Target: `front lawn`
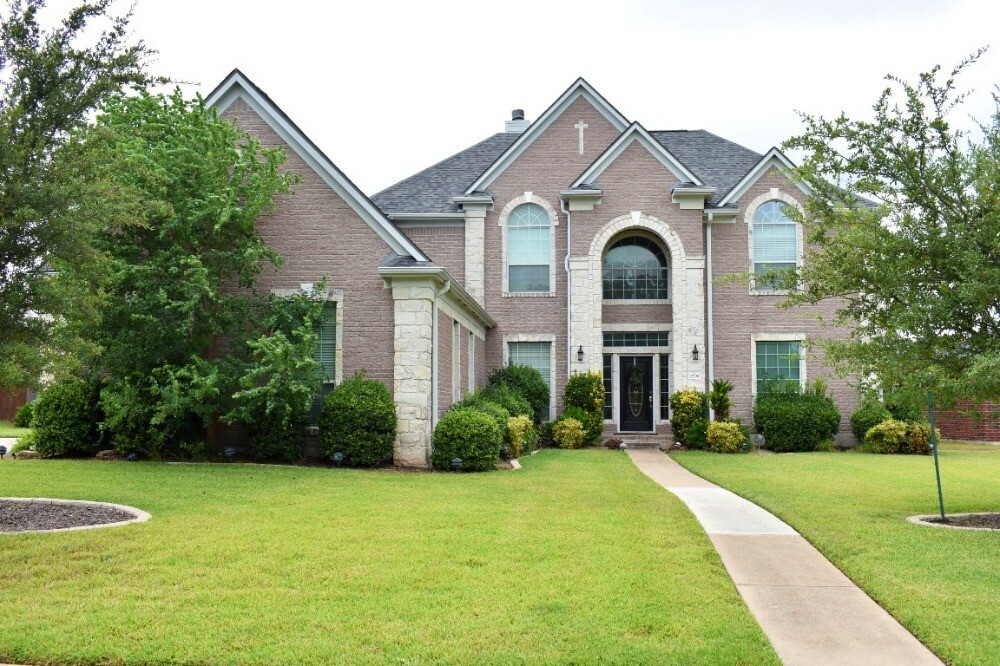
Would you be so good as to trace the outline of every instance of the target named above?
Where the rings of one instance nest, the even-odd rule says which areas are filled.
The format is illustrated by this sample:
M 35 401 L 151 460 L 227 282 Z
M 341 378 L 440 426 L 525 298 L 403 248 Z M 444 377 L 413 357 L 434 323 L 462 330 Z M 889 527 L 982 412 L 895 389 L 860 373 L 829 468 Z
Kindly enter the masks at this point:
M 150 523 L 70 533 L 1 536 L 0 661 L 39 663 L 473 663 L 777 663 L 776 656 L 739 597 L 701 527 L 678 500 L 648 479 L 621 452 L 547 450 L 523 460 L 523 470 L 472 475 L 237 465 L 184 465 L 83 461 L 0 461 L 0 495 L 93 499 L 133 505 L 154 515 Z
M 941 529 L 906 523 L 905 516 L 938 513 L 933 463 L 931 456 L 885 456 L 855 453 L 826 453 L 726 456 L 695 452 L 673 454 L 676 460 L 692 471 L 763 506 L 790 524 L 945 661 L 956 664 L 1000 664 L 1000 533 Z M 946 510 L 950 512 L 1000 511 L 1000 446 L 945 443 L 940 456 Z
M 20 428 L 15 426 L 10 422 L 4 421 L 0 421 L 0 437 L 10 437 L 19 438 L 27 434 L 31 430 L 28 428 Z

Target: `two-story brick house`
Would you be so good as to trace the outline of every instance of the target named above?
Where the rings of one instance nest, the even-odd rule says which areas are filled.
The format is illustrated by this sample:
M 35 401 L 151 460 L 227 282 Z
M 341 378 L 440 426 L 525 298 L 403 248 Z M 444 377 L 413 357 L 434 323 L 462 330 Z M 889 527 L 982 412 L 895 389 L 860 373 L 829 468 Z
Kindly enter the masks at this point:
M 392 388 L 400 421 L 395 460 L 403 465 L 426 465 L 435 421 L 469 390 L 484 383 L 491 369 L 513 362 L 536 366 L 552 388 L 551 416 L 561 409 L 561 390 L 570 373 L 592 370 L 604 374 L 606 431 L 637 437 L 669 434 L 667 394 L 687 385 L 704 391 L 714 377 L 733 382 L 734 415 L 748 421 L 759 382 L 776 377 L 801 381 L 829 374 L 817 352 L 800 347 L 805 338 L 836 334 L 808 315 L 830 313 L 832 306 L 793 311 L 778 309 L 782 294 L 734 281 L 718 283 L 720 276 L 796 267 L 803 257 L 801 229 L 782 212 L 802 199 L 804 191 L 784 174 L 791 163 L 775 148 L 762 155 L 703 130 L 650 131 L 626 117 L 580 78 L 532 123 L 516 110 L 502 131 L 368 198 L 258 87 L 236 70 L 209 95 L 206 102 L 259 137 L 265 145 L 282 145 L 302 181 L 293 196 L 280 198 L 275 214 L 260 223 L 265 240 L 286 259 L 280 271 L 262 277 L 262 285 L 281 294 L 327 280 L 330 318 L 325 374 L 331 384 L 362 369 Z M 830 377 L 830 386 L 846 422 L 856 394 L 846 382 Z

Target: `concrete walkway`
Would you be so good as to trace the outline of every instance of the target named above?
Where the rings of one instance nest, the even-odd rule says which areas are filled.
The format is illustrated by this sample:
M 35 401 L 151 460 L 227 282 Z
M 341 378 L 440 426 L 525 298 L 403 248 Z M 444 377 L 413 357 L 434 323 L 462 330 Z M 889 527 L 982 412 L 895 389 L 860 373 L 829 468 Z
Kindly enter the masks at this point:
M 660 450 L 629 450 L 630 457 L 640 470 L 678 497 L 688 506 L 709 536 L 742 597 L 785 665 L 899 665 L 942 664 L 940 660 L 788 525 L 760 507 L 685 470 Z

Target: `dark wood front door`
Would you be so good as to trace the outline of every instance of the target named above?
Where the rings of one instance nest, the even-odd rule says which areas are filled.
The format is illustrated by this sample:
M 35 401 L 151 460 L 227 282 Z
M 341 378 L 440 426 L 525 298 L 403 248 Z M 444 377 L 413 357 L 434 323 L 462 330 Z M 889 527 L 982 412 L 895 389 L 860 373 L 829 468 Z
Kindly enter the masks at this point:
M 620 431 L 649 432 L 653 430 L 653 400 L 652 396 L 653 378 L 653 365 L 651 356 L 620 357 Z

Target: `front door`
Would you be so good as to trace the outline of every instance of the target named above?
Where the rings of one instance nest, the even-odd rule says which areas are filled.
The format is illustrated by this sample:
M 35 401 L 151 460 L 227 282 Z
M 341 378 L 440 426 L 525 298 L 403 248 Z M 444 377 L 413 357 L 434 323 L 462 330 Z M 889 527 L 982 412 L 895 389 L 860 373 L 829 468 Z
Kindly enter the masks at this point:
M 652 393 L 653 381 L 653 364 L 651 356 L 622 356 L 620 360 L 620 430 L 624 432 L 649 432 L 653 430 L 653 397 Z

